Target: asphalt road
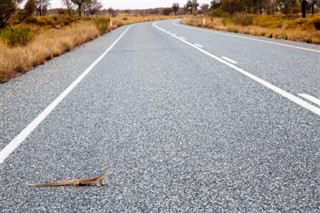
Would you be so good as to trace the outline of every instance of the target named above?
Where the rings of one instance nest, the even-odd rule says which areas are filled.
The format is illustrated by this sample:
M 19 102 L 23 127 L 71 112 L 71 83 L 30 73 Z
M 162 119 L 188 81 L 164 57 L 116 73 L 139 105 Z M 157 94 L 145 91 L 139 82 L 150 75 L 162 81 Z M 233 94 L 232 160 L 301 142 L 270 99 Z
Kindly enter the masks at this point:
M 175 20 L 125 26 L 82 46 L 0 86 L 0 158 L 0 212 L 273 212 L 320 212 L 320 102 L 320 46 L 247 36 L 182 26 Z M 99 188 L 95 186 L 38 188 L 27 186 L 26 183 L 48 182 L 79 178 L 89 178 L 98 175 L 107 165 L 112 165 L 114 169 L 107 175 L 108 185 Z

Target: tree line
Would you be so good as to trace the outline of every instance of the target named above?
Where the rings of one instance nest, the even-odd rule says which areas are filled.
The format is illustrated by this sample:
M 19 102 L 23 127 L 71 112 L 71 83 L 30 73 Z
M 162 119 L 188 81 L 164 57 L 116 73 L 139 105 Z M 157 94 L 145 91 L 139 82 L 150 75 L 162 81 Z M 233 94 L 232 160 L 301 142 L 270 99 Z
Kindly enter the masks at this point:
M 250 13 L 261 13 L 272 14 L 276 12 L 287 14 L 296 14 L 301 12 L 304 17 L 305 13 L 308 9 L 314 15 L 315 7 L 320 8 L 320 0 L 213 0 L 208 4 L 202 4 L 200 7 L 199 3 L 195 0 L 188 0 L 186 4 L 183 7 L 185 13 L 196 14 L 198 11 L 199 5 L 201 12 L 206 13 L 213 10 L 219 9 L 224 12 L 231 14 L 239 12 Z M 172 11 L 176 14 L 179 8 L 179 4 L 175 2 L 172 6 Z
M 9 24 L 9 21 L 12 16 L 15 15 L 15 23 L 20 23 L 31 15 L 36 12 L 40 16 L 45 15 L 50 5 L 50 0 L 27 0 L 25 4 L 21 10 L 19 7 L 24 0 L 0 0 L 0 28 L 2 28 Z M 103 7 L 99 0 L 61 0 L 62 4 L 66 6 L 67 10 L 70 14 L 75 6 L 78 12 L 78 16 L 81 17 L 85 13 L 93 15 L 99 11 Z
M 301 12 L 303 17 L 305 17 L 305 11 L 310 11 L 314 14 L 315 8 L 320 8 L 320 0 L 213 0 L 208 4 L 199 5 L 198 0 L 187 0 L 186 4 L 180 7 L 179 3 L 173 3 L 172 7 L 162 9 L 163 15 L 168 15 L 172 13 L 177 14 L 196 14 L 200 12 L 206 14 L 210 11 L 215 11 L 216 14 L 225 13 L 233 14 L 238 12 L 268 14 L 278 13 L 289 14 L 296 14 Z M 15 23 L 19 23 L 36 12 L 40 16 L 45 15 L 50 5 L 50 0 L 27 0 L 23 8 L 21 10 L 19 7 L 24 0 L 0 0 L 0 28 L 6 27 L 11 17 L 15 14 Z M 76 8 L 79 18 L 85 14 L 94 15 L 103 7 L 99 0 L 61 0 L 67 11 L 71 15 Z M 114 14 L 114 10 L 110 7 L 107 12 L 110 14 Z M 159 14 L 158 10 L 155 14 Z

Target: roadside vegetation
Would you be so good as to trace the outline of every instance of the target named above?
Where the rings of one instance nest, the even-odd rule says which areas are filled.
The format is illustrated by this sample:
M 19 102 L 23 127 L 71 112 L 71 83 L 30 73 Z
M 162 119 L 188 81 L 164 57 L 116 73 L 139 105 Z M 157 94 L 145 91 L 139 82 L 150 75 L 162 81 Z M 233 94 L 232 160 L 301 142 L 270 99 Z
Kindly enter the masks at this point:
M 320 44 L 320 15 L 319 13 L 320 1 L 312 0 L 250 0 L 246 1 L 228 0 L 213 0 L 210 4 L 203 4 L 198 10 L 199 4 L 194 0 L 192 1 L 188 1 L 185 7 L 193 16 L 183 20 L 182 23 L 188 25 L 232 32 L 281 39 L 304 42 L 316 44 Z
M 41 26 L 33 24 L 21 24 L 8 27 L 1 32 L 0 51 L 0 82 L 4 82 L 19 74 L 23 73 L 40 64 L 42 64 L 46 61 L 69 51 L 75 47 L 93 39 L 102 34 L 108 29 L 109 19 L 98 19 L 78 21 L 66 26 L 56 25 L 52 26 L 55 17 L 45 18 L 45 20 L 36 18 L 36 20 L 41 21 Z M 46 22 L 45 25 L 42 21 Z M 51 24 L 47 23 L 48 20 Z
M 320 44 L 320 15 L 303 19 L 297 15 L 285 16 L 280 14 L 274 15 L 254 15 L 239 13 L 232 16 L 228 16 L 223 18 L 219 17 L 210 18 L 201 16 L 193 17 L 183 20 L 182 23 L 185 24 L 198 27 L 204 27 L 208 28 L 213 29 L 238 33 L 248 34 L 258 36 L 262 36 L 272 38 L 289 40 L 310 43 L 316 44 Z M 205 23 L 204 25 L 203 19 L 205 19 Z

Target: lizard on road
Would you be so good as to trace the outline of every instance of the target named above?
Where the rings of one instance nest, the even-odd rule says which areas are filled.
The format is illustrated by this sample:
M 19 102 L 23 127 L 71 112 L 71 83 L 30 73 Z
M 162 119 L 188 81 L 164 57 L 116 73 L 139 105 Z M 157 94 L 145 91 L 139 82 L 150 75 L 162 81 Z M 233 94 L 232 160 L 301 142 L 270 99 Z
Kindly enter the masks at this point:
M 75 186 L 92 185 L 94 184 L 99 187 L 103 185 L 103 180 L 105 177 L 107 173 L 112 167 L 110 166 L 103 170 L 102 174 L 96 177 L 87 179 L 77 179 L 71 180 L 61 181 L 50 183 L 31 184 L 27 183 L 27 185 L 31 186 L 40 187 L 47 187 L 64 186 L 70 186 L 68 185 Z

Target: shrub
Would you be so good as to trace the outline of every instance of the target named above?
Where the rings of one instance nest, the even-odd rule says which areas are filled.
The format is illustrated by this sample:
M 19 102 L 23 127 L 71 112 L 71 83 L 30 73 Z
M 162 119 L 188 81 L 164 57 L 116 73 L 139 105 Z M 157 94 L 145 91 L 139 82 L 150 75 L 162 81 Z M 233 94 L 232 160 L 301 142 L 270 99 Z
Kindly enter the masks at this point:
M 252 25 L 254 21 L 254 15 L 250 14 L 242 13 L 236 13 L 232 16 L 232 20 L 234 24 L 239 25 L 245 26 Z
M 58 26 L 66 26 L 71 24 L 77 21 L 76 18 L 70 15 L 57 15 L 55 16 L 51 16 L 33 17 L 28 17 L 25 22 L 25 23 L 40 26 L 46 28 L 54 28 Z
M 33 24 L 37 25 L 38 21 L 38 19 L 36 17 L 32 16 L 28 17 L 25 21 L 26 24 Z
M 231 15 L 227 12 L 225 12 L 220 8 L 216 8 L 218 9 L 213 9 L 211 13 L 211 17 L 228 17 Z
M 127 17 L 123 17 L 125 18 L 123 18 L 121 19 L 125 21 L 129 19 Z
M 226 26 L 231 23 L 232 23 L 232 19 L 228 17 L 224 18 L 223 18 L 222 22 L 224 26 Z
M 27 45 L 29 42 L 33 40 L 34 36 L 33 31 L 32 33 L 30 29 L 17 26 L 9 26 L 1 35 L 1 37 L 10 47 L 23 46 Z
M 66 26 L 69 25 L 75 22 L 76 22 L 76 18 L 72 16 L 68 15 L 65 15 L 61 17 L 61 21 L 65 27 Z
M 100 18 L 96 18 L 94 21 L 98 30 L 100 35 L 104 34 L 108 29 L 110 24 L 110 19 L 106 18 L 98 17 Z
M 57 21 L 53 18 L 55 17 L 45 16 L 41 16 L 43 17 L 39 17 L 38 20 L 39 25 L 46 26 L 55 27 L 57 25 Z

